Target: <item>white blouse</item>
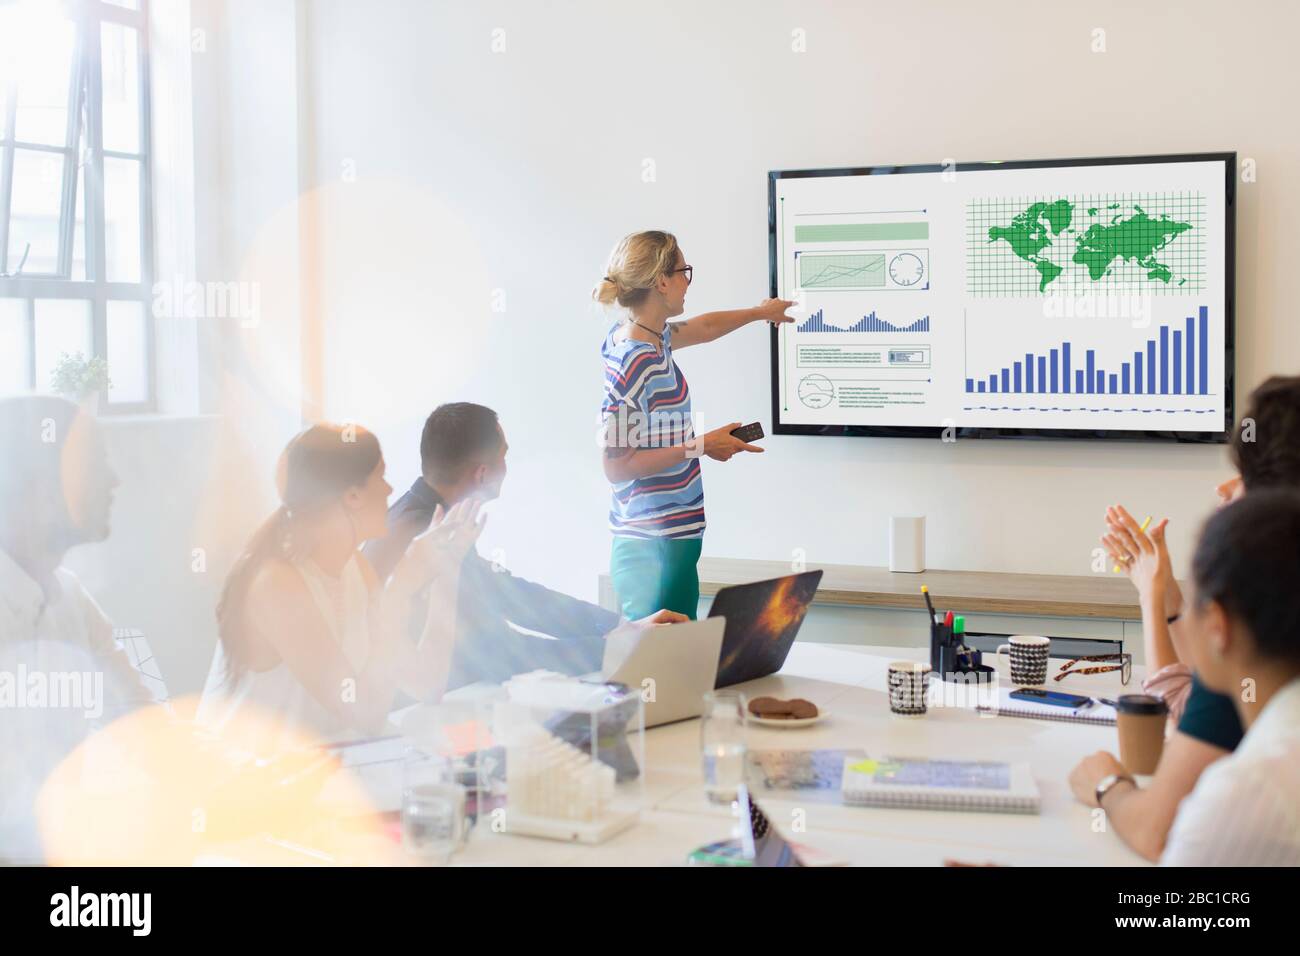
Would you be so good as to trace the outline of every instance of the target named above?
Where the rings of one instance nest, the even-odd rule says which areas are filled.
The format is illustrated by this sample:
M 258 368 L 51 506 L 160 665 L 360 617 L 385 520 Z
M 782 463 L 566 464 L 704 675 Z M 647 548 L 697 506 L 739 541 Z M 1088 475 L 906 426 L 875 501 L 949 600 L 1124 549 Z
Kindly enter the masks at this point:
M 226 680 L 223 646 L 218 642 L 197 715 L 198 722 L 219 734 L 230 744 L 254 754 L 269 755 L 306 741 L 325 742 L 356 736 L 359 732 L 314 698 L 283 661 L 268 670 L 246 672 L 231 687 Z M 333 579 L 308 559 L 294 563 L 329 629 L 329 634 L 355 672 L 365 668 L 371 647 L 369 620 L 371 595 L 355 557 L 347 562 L 339 578 Z

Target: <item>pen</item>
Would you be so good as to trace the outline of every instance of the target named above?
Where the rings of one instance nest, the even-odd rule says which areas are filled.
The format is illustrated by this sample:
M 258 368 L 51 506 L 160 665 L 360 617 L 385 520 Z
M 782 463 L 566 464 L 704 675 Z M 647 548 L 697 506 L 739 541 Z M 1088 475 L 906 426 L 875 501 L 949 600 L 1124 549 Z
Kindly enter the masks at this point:
M 922 584 L 921 589 L 926 605 L 929 611 L 931 622 L 935 623 L 935 613 L 929 593 L 928 586 Z
M 1152 516 L 1148 515 L 1140 526 L 1140 531 L 1145 532 L 1149 526 L 1152 520 Z M 1121 573 L 1121 567 L 1117 563 L 1113 568 L 1113 573 Z

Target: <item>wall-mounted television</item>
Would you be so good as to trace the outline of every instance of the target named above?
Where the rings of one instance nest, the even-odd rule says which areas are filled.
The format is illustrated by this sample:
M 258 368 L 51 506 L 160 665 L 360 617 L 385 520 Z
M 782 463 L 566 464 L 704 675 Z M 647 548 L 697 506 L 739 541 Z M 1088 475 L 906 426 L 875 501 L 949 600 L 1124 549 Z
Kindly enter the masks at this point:
M 770 294 L 797 301 L 794 320 L 771 330 L 772 431 L 777 434 L 857 436 L 1029 438 L 1225 442 L 1233 424 L 1235 152 L 1173 155 L 786 170 L 768 173 Z

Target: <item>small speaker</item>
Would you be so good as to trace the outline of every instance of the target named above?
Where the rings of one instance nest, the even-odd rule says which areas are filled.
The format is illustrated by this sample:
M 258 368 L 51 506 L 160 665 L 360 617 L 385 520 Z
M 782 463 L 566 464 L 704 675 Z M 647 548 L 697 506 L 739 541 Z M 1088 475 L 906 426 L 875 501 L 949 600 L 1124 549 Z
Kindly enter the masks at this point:
M 919 573 L 925 570 L 925 516 L 894 516 L 890 518 L 889 570 L 895 572 Z

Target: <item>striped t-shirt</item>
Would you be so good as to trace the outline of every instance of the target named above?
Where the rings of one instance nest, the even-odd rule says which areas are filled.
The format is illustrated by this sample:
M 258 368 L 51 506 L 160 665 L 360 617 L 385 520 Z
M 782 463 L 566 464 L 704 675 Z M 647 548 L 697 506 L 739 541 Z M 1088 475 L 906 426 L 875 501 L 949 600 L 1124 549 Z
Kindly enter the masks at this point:
M 605 394 L 601 409 L 607 444 L 618 447 L 639 448 L 680 446 L 694 438 L 689 387 L 672 357 L 670 325 L 665 330 L 661 351 L 654 344 L 633 339 L 621 333 L 621 321 L 610 330 L 601 349 L 605 368 Z M 643 538 L 702 538 L 705 526 L 702 476 L 698 457 L 685 457 L 661 473 L 613 485 L 609 523 L 614 535 Z

